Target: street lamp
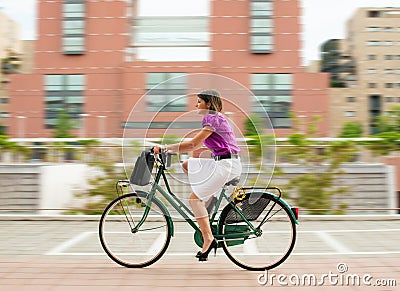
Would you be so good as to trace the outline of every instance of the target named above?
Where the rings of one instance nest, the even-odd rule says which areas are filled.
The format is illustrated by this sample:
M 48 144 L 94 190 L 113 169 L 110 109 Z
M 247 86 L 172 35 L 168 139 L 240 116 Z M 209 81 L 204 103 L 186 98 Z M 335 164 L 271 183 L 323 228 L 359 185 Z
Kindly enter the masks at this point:
M 18 136 L 22 138 L 24 137 L 24 119 L 28 118 L 25 116 L 19 115 L 15 117 L 18 119 L 19 119 L 18 124 Z

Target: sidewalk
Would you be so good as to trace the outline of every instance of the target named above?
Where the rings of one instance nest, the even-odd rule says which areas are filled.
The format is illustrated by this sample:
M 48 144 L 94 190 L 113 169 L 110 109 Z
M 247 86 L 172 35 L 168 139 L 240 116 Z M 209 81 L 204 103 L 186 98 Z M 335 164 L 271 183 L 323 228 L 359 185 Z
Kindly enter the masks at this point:
M 2 241 L 0 248 L 0 291 L 29 290 L 51 291 L 66 290 L 140 290 L 206 290 L 250 290 L 264 288 L 275 290 L 399 290 L 400 278 L 400 247 L 398 243 L 400 239 L 400 220 L 391 218 L 350 221 L 345 219 L 320 221 L 302 220 L 298 227 L 298 239 L 293 253 L 283 264 L 265 274 L 261 272 L 249 272 L 234 265 L 219 248 L 216 258 L 212 255 L 208 262 L 199 263 L 194 257 L 198 247 L 194 245 L 192 233 L 185 223 L 175 222 L 176 228 L 180 230 L 172 239 L 166 255 L 153 265 L 143 269 L 130 269 L 119 266 L 107 257 L 98 242 L 97 233 L 98 222 L 92 217 L 87 220 L 75 218 L 70 220 L 42 219 L 29 220 L 15 217 L 15 220 L 0 220 L 0 234 Z M 346 280 L 351 274 L 362 280 L 365 275 L 371 284 L 381 283 L 377 279 L 395 279 L 397 286 L 367 286 L 361 281 L 355 287 L 352 280 L 348 285 Z M 329 280 L 329 274 L 343 280 L 333 284 Z M 316 280 L 310 283 L 308 275 L 314 275 Z M 78 240 L 82 233 L 89 233 L 84 239 Z M 393 285 L 393 280 L 384 283 Z M 57 248 L 58 252 L 48 255 Z M 324 283 L 315 287 L 316 282 Z M 257 282 L 260 275 L 261 283 Z

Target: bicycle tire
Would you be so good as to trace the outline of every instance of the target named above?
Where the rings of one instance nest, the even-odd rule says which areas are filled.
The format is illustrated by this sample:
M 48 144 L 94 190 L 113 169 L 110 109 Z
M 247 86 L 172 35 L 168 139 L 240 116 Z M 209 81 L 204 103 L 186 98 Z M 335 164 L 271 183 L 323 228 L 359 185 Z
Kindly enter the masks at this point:
M 250 231 L 249 226 L 243 221 L 235 210 L 231 203 L 226 206 L 221 213 L 218 225 L 218 232 L 221 237 L 220 243 L 225 253 L 231 261 L 240 267 L 252 271 L 262 271 L 272 269 L 283 263 L 288 258 L 294 247 L 296 239 L 296 224 L 290 209 L 275 196 L 269 193 L 253 192 L 246 194 L 246 198 L 240 201 L 236 200 L 232 201 L 237 207 L 241 208 L 246 217 L 252 219 L 251 223 L 257 227 L 270 209 L 273 208 L 264 224 L 260 228 L 262 232 L 261 236 L 251 235 L 244 236 L 240 239 L 224 238 L 224 235 L 234 233 L 240 236 L 243 231 Z M 256 218 L 250 216 L 260 210 L 251 208 L 257 208 L 261 201 L 266 205 L 261 214 Z M 247 207 L 244 206 L 247 200 Z
M 115 262 L 125 267 L 132 268 L 140 268 L 148 266 L 154 263 L 160 259 L 168 248 L 172 234 L 172 221 L 163 203 L 154 197 L 151 203 L 151 209 L 149 215 L 137 232 L 132 231 L 133 227 L 140 221 L 147 202 L 147 192 L 139 192 L 126 194 L 117 198 L 110 202 L 103 212 L 99 224 L 99 236 L 102 247 L 108 256 Z

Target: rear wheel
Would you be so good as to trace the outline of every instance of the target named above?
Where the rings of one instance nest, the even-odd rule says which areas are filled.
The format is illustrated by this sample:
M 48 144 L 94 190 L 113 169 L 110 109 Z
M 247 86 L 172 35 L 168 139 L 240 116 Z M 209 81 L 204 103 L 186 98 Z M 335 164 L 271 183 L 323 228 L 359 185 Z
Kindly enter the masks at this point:
M 103 212 L 99 225 L 99 235 L 102 247 L 109 257 L 114 261 L 122 266 L 136 268 L 144 267 L 152 264 L 162 257 L 167 249 L 170 242 L 172 223 L 162 204 L 157 200 L 153 199 L 150 205 L 150 211 L 144 223 L 137 229 L 138 223 L 142 218 L 148 202 L 146 192 L 140 193 L 130 193 L 117 198 L 110 203 Z
M 246 194 L 246 198 L 241 201 L 234 200 L 234 203 L 251 222 L 257 230 L 257 234 L 245 235 L 240 234 L 251 231 L 250 227 L 243 220 L 229 203 L 223 210 L 219 222 L 219 233 L 223 238 L 221 243 L 224 251 L 231 261 L 243 268 L 249 270 L 260 271 L 275 268 L 286 260 L 294 248 L 296 237 L 296 231 L 295 222 L 290 209 L 275 196 L 268 193 L 255 192 Z M 223 237 L 224 235 L 231 235 L 231 238 Z M 237 234 L 238 236 L 232 238 L 232 234 Z M 265 217 L 264 223 L 262 222 Z

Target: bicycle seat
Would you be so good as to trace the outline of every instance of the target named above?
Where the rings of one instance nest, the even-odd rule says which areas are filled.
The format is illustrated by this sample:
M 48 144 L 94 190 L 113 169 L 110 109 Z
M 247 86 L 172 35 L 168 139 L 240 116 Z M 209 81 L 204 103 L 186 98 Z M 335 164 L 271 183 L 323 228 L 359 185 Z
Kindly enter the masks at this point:
M 231 186 L 229 185 L 236 186 L 237 186 L 240 180 L 240 179 L 239 177 L 235 177 L 235 178 L 229 181 L 224 185 L 227 186 Z

